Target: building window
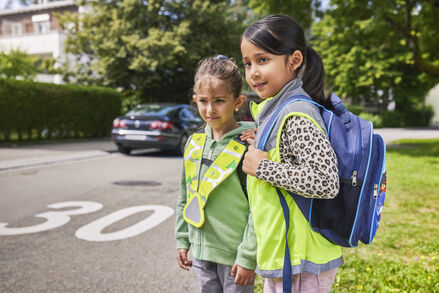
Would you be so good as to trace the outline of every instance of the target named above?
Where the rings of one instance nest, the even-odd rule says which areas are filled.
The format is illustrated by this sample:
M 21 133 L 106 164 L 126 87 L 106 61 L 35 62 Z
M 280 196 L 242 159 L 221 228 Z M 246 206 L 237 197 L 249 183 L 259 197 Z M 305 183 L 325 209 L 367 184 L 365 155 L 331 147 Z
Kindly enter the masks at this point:
M 4 29 L 3 33 L 5 36 L 9 36 L 12 35 L 12 25 L 10 23 L 6 23 L 4 27 Z
M 38 27 L 38 32 L 41 33 L 46 33 L 50 31 L 50 23 L 49 21 L 45 21 L 43 22 L 39 22 L 37 23 Z
M 31 19 L 34 24 L 34 32 L 44 34 L 42 33 L 46 33 L 50 32 L 50 15 L 48 14 L 39 14 L 37 15 L 33 15 Z
M 12 33 L 14 36 L 18 36 L 22 34 L 22 24 L 17 22 L 18 23 L 13 23 L 12 26 Z
M 31 21 L 27 20 L 23 22 L 24 26 L 24 31 L 27 35 L 28 34 L 33 32 L 33 23 Z

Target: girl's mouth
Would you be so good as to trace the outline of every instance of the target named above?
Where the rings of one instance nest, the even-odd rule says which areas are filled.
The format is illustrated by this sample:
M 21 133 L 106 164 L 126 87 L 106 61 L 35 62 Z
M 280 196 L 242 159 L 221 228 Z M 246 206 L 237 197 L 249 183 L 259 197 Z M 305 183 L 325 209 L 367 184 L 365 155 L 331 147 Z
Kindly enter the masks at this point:
M 268 83 L 264 82 L 261 82 L 263 83 L 257 83 L 253 85 L 255 89 L 261 90 L 260 89 Z

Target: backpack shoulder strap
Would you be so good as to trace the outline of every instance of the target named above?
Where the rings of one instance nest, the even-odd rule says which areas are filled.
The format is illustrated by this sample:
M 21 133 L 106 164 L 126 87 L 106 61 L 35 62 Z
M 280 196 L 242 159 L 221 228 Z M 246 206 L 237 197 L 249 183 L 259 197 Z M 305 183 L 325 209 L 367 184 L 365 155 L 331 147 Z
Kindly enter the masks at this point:
M 271 132 L 279 117 L 283 109 L 289 104 L 296 101 L 302 100 L 315 103 L 315 102 L 310 99 L 309 97 L 302 95 L 294 95 L 290 97 L 289 97 L 278 106 L 270 116 L 268 122 L 265 127 L 261 130 L 260 128 L 259 131 L 262 131 L 258 145 L 256 147 L 261 150 L 264 150 L 265 145 Z
M 243 160 L 245 154 L 248 150 L 249 145 L 247 141 L 243 141 L 240 139 L 240 135 L 238 135 L 238 136 L 234 138 L 234 140 L 244 145 L 245 145 L 246 149 L 245 148 L 244 154 L 238 165 L 237 169 L 237 173 L 240 181 L 243 192 L 247 199 L 248 200 L 247 186 L 246 181 L 247 183 L 247 174 L 242 170 Z

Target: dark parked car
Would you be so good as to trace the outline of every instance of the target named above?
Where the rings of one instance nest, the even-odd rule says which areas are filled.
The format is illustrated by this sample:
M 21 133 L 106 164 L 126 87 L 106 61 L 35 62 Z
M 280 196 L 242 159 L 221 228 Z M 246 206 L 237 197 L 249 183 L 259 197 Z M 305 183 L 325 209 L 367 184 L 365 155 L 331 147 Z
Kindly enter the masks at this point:
M 123 116 L 118 117 L 113 121 L 112 138 L 121 153 L 128 154 L 134 149 L 158 148 L 164 150 L 170 150 L 182 154 L 187 140 L 189 136 L 203 125 L 203 121 L 192 106 L 187 104 L 156 103 L 152 104 L 144 104 L 138 105 Z

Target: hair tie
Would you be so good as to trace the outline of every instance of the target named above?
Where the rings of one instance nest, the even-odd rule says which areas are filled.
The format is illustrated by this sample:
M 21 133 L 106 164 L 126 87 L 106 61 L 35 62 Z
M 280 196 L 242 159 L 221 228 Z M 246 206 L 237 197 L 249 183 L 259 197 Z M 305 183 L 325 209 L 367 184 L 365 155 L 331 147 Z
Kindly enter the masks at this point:
M 219 54 L 221 55 L 217 55 L 217 56 L 213 58 L 216 60 L 226 60 L 229 58 L 227 56 L 223 55 Z

